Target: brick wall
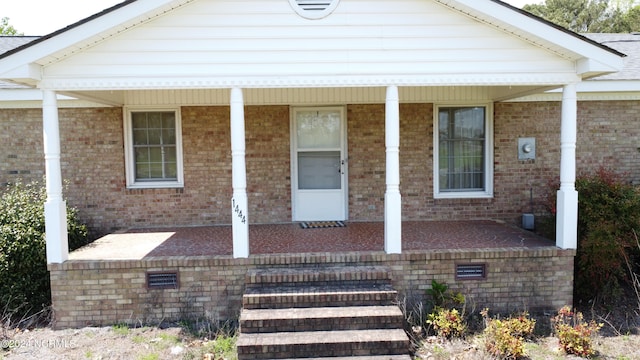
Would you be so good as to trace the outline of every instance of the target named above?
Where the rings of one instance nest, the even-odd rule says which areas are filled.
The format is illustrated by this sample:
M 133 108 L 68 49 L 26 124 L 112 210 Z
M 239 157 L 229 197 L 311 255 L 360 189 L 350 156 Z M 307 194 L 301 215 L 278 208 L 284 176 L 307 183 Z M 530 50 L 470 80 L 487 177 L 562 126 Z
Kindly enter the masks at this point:
M 91 227 L 94 236 L 130 227 L 230 224 L 231 171 L 229 107 L 182 107 L 185 188 L 179 189 L 127 190 L 125 186 L 122 109 L 60 109 L 63 177 L 69 184 L 64 194 L 69 204 L 78 208 L 81 219 Z M 536 213 L 543 211 L 543 194 L 548 191 L 547 180 L 559 177 L 559 149 L 560 103 L 497 103 L 494 107 L 495 195 L 493 199 L 433 199 L 433 104 L 401 104 L 401 190 L 403 197 L 403 220 L 493 218 L 519 224 L 521 214 L 529 211 L 529 190 L 533 189 Z M 249 106 L 245 108 L 247 139 L 247 163 L 250 223 L 286 222 L 291 220 L 290 137 L 288 106 Z M 579 102 L 577 160 L 579 173 L 590 172 L 604 165 L 629 174 L 632 181 L 640 184 L 640 126 L 640 102 L 636 101 Z M 351 220 L 382 220 L 384 211 L 385 171 L 384 127 L 384 105 L 347 105 L 349 168 L 349 211 Z M 0 184 L 22 179 L 26 181 L 42 179 L 44 171 L 41 109 L 4 110 L 0 110 Z M 517 137 L 536 137 L 538 155 L 534 161 L 517 161 Z
M 55 326 L 61 328 L 120 323 L 156 323 L 160 321 L 204 319 L 217 320 L 238 319 L 247 270 L 260 267 L 342 265 L 385 265 L 391 268 L 394 288 L 399 291 L 400 297 L 412 302 L 425 301 L 425 292 L 433 279 L 448 284 L 453 291 L 461 291 L 472 305 L 479 309 L 486 306 L 497 312 L 508 312 L 516 310 L 553 310 L 572 303 L 573 263 L 575 251 L 552 248 L 519 249 L 498 249 L 471 251 L 432 251 L 428 253 L 408 252 L 401 255 L 388 255 L 381 253 L 301 254 L 271 256 L 260 255 L 245 259 L 232 259 L 228 257 L 198 258 L 175 257 L 127 261 L 72 261 L 50 265 Z M 180 285 L 179 289 L 149 290 L 146 286 L 146 271 L 174 271 L 179 273 Z M 455 280 L 455 265 L 462 263 L 485 263 L 488 276 L 483 280 Z
M 349 218 L 353 220 L 363 220 L 382 221 L 384 212 L 385 174 L 385 137 L 384 133 L 385 123 L 384 113 L 385 113 L 384 105 L 349 105 L 347 109 L 348 160 Z
M 581 103 L 578 109 L 578 136 L 577 169 L 579 173 L 588 173 L 599 167 L 608 167 L 626 175 L 634 184 L 640 184 L 640 101 L 607 101 L 609 102 Z
M 247 187 L 249 219 L 250 223 L 291 222 L 291 174 L 290 159 L 291 155 L 290 142 L 290 119 L 288 106 L 271 106 L 267 107 L 253 106 L 247 106 L 245 112 Z
M 44 179 L 45 164 L 44 163 L 42 121 L 42 111 L 38 109 L 1 109 L 0 114 L 0 186 L 20 180 L 24 182 L 39 181 Z

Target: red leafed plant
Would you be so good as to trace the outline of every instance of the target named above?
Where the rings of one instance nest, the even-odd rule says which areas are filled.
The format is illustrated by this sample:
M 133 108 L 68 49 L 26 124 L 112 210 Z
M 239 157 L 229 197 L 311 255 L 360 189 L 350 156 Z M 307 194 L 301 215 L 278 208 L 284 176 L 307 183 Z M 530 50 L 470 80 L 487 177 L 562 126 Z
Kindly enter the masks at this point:
M 559 340 L 562 349 L 568 354 L 572 354 L 584 357 L 592 356 L 596 353 L 593 347 L 593 337 L 596 335 L 603 325 L 593 321 L 585 322 L 582 313 L 573 311 L 568 305 L 559 310 L 557 315 L 552 320 L 555 333 Z

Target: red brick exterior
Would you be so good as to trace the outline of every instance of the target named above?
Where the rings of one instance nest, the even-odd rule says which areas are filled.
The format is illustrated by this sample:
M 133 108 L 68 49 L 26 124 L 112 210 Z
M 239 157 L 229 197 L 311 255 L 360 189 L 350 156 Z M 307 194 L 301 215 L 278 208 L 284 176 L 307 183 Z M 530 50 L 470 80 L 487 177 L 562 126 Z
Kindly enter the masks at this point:
M 125 184 L 125 175 L 122 108 L 60 109 L 63 178 L 69 183 L 64 195 L 70 205 L 78 208 L 81 219 L 88 224 L 96 236 L 122 228 L 139 227 L 227 224 L 231 223 L 231 172 L 229 107 L 181 107 L 185 188 L 179 189 L 127 190 Z M 403 220 L 492 218 L 518 223 L 522 212 L 529 212 L 529 190 L 533 189 L 536 212 L 543 211 L 542 195 L 548 191 L 547 181 L 559 177 L 560 102 L 538 103 L 495 103 L 494 108 L 494 199 L 433 199 L 433 105 L 429 103 L 401 104 L 401 191 L 403 198 Z M 246 123 L 249 218 L 251 223 L 291 222 L 290 114 L 288 106 L 246 106 L 245 111 Z M 595 101 L 579 103 L 577 160 L 579 173 L 592 172 L 602 165 L 627 173 L 631 181 L 640 183 L 640 118 L 640 101 Z M 348 142 L 349 220 L 383 220 L 385 180 L 384 105 L 347 105 Z M 42 111 L 33 109 L 11 110 L 2 109 L 0 113 L 0 184 L 19 180 L 42 180 L 44 171 L 44 158 L 42 146 Z M 535 160 L 517 161 L 517 141 L 518 137 L 536 137 L 537 156 Z

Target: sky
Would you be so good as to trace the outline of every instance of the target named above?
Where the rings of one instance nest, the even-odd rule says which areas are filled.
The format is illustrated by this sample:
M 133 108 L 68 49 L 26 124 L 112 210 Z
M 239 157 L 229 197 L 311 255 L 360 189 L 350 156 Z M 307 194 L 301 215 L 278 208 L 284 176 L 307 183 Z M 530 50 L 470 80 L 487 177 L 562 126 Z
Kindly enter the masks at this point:
M 1 0 L 0 11 L 0 18 L 9 17 L 9 23 L 19 32 L 25 35 L 34 35 L 39 36 L 46 35 L 92 15 L 123 1 L 121 0 L 12 0 Z M 537 3 L 543 2 L 541 0 L 502 0 L 514 6 L 521 7 L 526 4 Z

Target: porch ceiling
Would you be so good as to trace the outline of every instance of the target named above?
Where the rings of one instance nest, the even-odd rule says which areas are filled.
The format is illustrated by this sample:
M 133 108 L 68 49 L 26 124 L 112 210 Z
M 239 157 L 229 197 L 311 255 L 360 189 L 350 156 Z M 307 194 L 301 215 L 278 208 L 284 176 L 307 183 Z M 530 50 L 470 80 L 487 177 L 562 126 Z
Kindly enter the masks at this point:
M 288 88 L 244 89 L 244 96 L 245 105 L 305 105 L 316 104 L 329 105 L 385 103 L 386 87 L 315 87 L 313 88 Z M 174 90 L 136 90 L 65 92 L 68 96 L 108 106 L 163 106 L 167 105 L 186 106 L 229 106 L 230 89 L 176 89 Z M 541 92 L 559 87 L 559 85 L 500 86 L 408 86 L 399 88 L 400 101 L 404 103 L 425 102 L 434 102 L 438 103 L 449 102 L 474 102 L 503 101 Z

